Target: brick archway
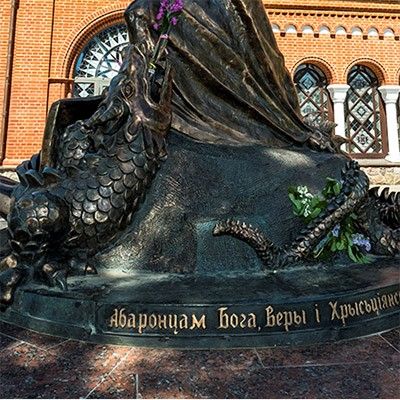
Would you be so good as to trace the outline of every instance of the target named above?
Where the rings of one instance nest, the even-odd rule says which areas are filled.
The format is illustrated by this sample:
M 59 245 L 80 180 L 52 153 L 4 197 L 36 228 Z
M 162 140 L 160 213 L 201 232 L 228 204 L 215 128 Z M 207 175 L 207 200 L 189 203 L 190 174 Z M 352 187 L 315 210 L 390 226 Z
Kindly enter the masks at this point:
M 87 17 L 67 38 L 56 60 L 56 69 L 58 76 L 71 79 L 73 74 L 73 67 L 78 56 L 90 39 L 108 27 L 124 22 L 124 12 L 126 8 L 126 1 L 123 2 L 119 1 L 118 3 L 111 7 L 104 8 Z
M 372 59 L 366 58 L 359 58 L 361 59 L 354 60 L 346 69 L 344 73 L 343 80 L 345 82 L 347 82 L 348 76 L 352 68 L 356 65 L 362 65 L 367 67 L 371 69 L 379 80 L 380 85 L 384 85 L 385 83 L 389 81 L 387 72 L 383 65 L 381 64 L 377 61 Z
M 333 66 L 329 63 L 323 59 L 318 57 L 305 57 L 296 62 L 294 66 L 291 69 L 291 73 L 292 77 L 293 77 L 297 69 L 300 65 L 305 64 L 307 63 L 312 64 L 318 67 L 323 71 L 326 76 L 329 83 L 329 84 L 336 83 L 337 81 L 337 74 Z

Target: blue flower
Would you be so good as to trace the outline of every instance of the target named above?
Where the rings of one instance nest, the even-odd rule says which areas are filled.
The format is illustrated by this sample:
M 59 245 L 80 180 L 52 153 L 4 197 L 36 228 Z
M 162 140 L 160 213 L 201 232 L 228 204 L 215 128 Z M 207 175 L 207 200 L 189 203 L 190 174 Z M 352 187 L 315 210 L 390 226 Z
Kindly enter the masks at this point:
M 340 229 L 341 229 L 339 224 L 335 226 L 332 231 L 332 235 L 337 238 L 339 237 L 340 233 Z
M 357 246 L 365 249 L 366 252 L 370 252 L 371 250 L 372 249 L 370 240 L 363 235 L 361 234 L 356 234 L 352 235 L 352 243 Z

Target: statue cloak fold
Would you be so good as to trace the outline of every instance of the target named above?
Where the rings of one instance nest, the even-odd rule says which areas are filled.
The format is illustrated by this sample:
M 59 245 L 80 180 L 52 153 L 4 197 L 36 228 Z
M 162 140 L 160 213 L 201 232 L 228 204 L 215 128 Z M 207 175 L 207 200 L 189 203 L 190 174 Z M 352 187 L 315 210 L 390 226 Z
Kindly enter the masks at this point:
M 175 70 L 173 105 L 173 129 L 202 142 L 237 145 L 242 144 L 260 144 L 271 147 L 285 147 L 293 143 L 301 145 L 309 139 L 310 132 L 301 119 L 295 88 L 285 65 L 283 56 L 279 50 L 262 2 L 258 0 L 187 0 L 185 6 L 185 10 L 177 26 L 173 27 L 169 47 L 169 58 Z M 135 22 L 137 18 L 145 18 L 148 26 L 152 26 L 156 20 L 155 16 L 159 6 L 159 0 L 137 0 L 126 10 L 126 18 L 132 42 L 138 41 L 135 30 Z

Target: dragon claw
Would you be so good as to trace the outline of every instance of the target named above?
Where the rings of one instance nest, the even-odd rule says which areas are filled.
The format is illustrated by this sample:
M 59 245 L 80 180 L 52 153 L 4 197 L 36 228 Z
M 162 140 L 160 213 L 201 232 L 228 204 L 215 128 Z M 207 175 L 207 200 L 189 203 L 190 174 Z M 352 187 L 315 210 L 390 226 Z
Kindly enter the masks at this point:
M 68 291 L 67 275 L 67 271 L 65 270 L 59 270 L 53 275 L 53 279 L 54 285 L 58 287 L 63 291 Z
M 94 266 L 87 264 L 85 268 L 85 274 L 88 275 L 96 275 L 98 274 L 96 268 Z
M 15 256 L 13 255 L 9 255 L 1 260 L 0 263 L 0 271 L 4 271 L 9 269 L 16 268 L 17 264 L 17 260 Z
M 48 263 L 43 266 L 42 270 L 48 281 L 51 287 L 59 287 L 61 290 L 66 291 L 68 290 L 68 286 L 67 281 L 68 271 L 65 269 L 59 268 L 58 264 L 52 263 Z
M 88 259 L 87 255 L 83 254 L 79 254 L 78 256 L 71 259 L 69 263 L 71 269 L 75 274 L 80 275 L 97 275 L 97 271 L 95 267 L 88 261 Z
M 15 268 L 11 268 L 4 271 L 0 274 L 0 309 L 3 310 L 7 306 L 11 304 L 13 300 L 16 289 L 20 283 L 23 277 L 22 272 Z

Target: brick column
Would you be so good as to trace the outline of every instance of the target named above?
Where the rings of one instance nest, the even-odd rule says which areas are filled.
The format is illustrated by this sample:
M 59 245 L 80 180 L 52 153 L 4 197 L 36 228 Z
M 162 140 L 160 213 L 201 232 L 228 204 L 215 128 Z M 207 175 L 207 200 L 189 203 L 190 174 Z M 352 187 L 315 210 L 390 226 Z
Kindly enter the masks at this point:
M 400 90 L 400 86 L 383 86 L 379 88 L 379 90 L 386 105 L 386 111 L 387 127 L 388 137 L 389 153 L 386 159 L 392 162 L 400 162 L 399 130 L 398 123 L 397 103 L 399 96 Z

